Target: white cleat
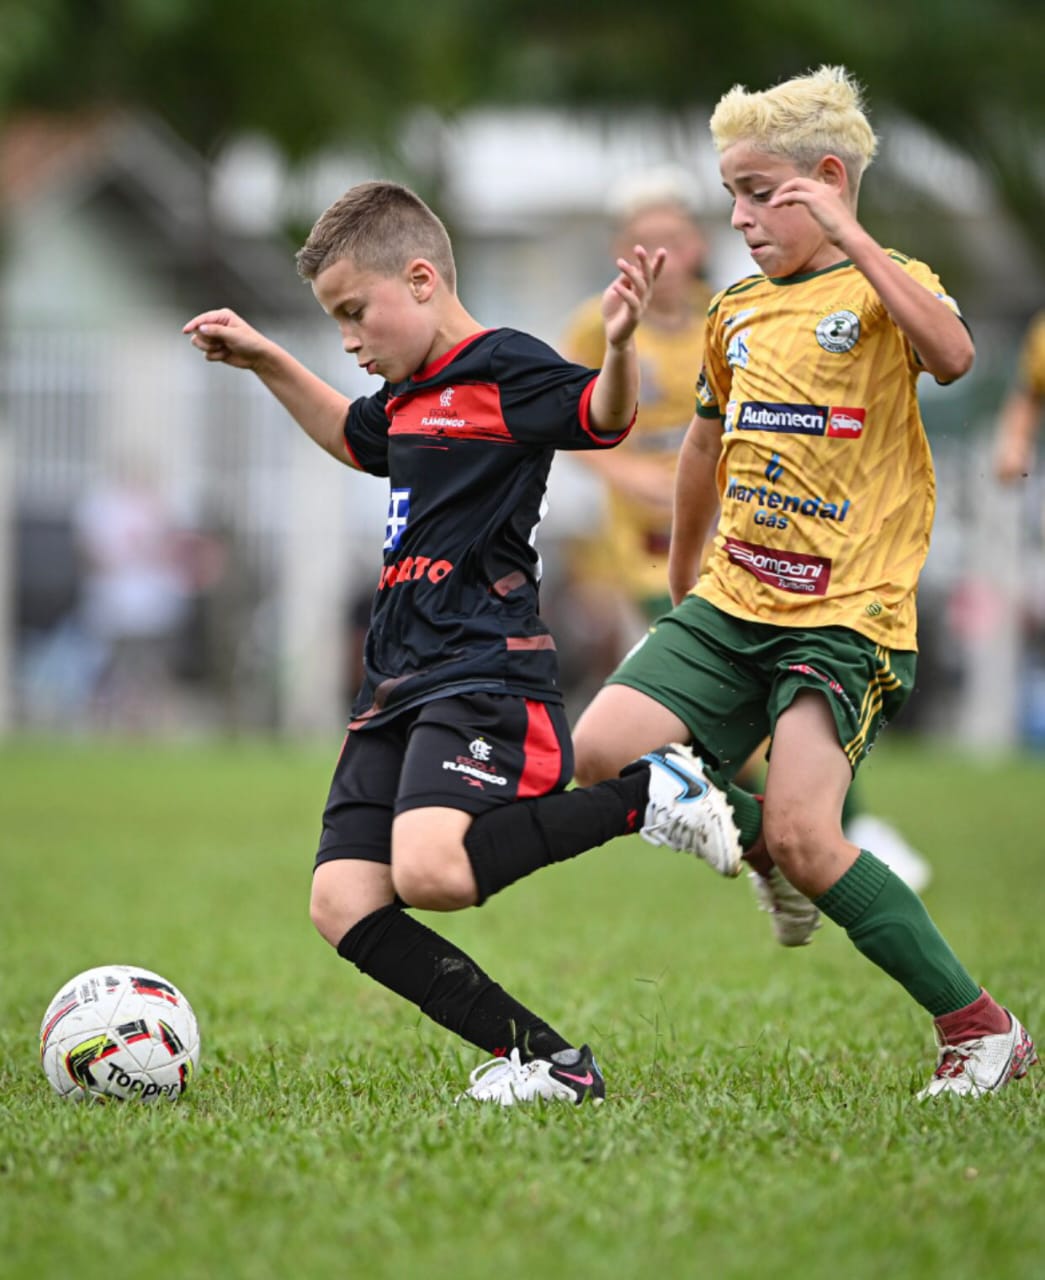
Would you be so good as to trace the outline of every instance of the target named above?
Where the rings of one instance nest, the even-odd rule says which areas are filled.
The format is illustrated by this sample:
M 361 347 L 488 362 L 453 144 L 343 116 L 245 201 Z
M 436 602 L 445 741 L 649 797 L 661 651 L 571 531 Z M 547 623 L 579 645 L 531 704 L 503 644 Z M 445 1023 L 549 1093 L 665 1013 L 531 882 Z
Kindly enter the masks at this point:
M 754 870 L 748 873 L 760 909 L 769 913 L 776 941 L 787 948 L 811 944 L 813 933 L 821 926 L 821 914 L 813 902 L 790 883 L 775 865 L 766 877 Z
M 549 1059 L 537 1058 L 525 1063 L 521 1061 L 518 1049 L 514 1049 L 505 1057 L 497 1057 L 481 1064 L 470 1072 L 470 1087 L 454 1101 L 469 1099 L 509 1106 L 538 1099 L 567 1101 L 578 1105 L 589 1098 L 596 1106 L 605 1100 L 604 1080 L 589 1047 L 585 1045 L 580 1050 L 569 1049 L 553 1054 Z
M 936 1069 L 928 1086 L 917 1094 L 918 1101 L 946 1094 L 965 1097 L 977 1097 L 1000 1089 L 1011 1080 L 1022 1078 L 1030 1067 L 1037 1062 L 1037 1053 L 1031 1037 L 1016 1017 L 1009 1012 L 1011 1023 L 1008 1032 L 983 1036 L 954 1045 L 943 1042 L 937 1029 L 938 1056 Z
M 645 754 L 642 758 L 651 767 L 647 808 L 640 834 L 651 844 L 668 846 L 701 858 L 722 875 L 735 877 L 741 869 L 742 848 L 732 809 L 724 793 L 706 777 L 702 761 L 686 746 L 673 743 Z

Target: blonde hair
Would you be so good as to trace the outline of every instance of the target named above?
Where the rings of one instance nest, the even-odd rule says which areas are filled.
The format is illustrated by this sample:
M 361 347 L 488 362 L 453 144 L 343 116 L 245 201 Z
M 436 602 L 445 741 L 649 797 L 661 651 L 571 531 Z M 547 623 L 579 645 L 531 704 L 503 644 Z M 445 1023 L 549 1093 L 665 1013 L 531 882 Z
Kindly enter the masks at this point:
M 393 182 L 371 181 L 352 187 L 321 214 L 296 258 L 298 273 L 304 280 L 313 280 L 327 267 L 339 259 L 350 258 L 358 268 L 390 276 L 399 274 L 413 258 L 421 257 L 431 262 L 452 293 L 456 287 L 456 273 L 451 243 L 445 226 L 426 204 L 409 188 Z
M 825 65 L 763 91 L 751 92 L 737 84 L 720 99 L 709 121 L 713 141 L 718 153 L 743 140 L 761 150 L 791 160 L 799 169 L 810 170 L 827 154 L 836 155 L 844 163 L 855 193 L 861 176 L 875 155 L 878 141 L 865 115 L 862 88 L 844 67 Z

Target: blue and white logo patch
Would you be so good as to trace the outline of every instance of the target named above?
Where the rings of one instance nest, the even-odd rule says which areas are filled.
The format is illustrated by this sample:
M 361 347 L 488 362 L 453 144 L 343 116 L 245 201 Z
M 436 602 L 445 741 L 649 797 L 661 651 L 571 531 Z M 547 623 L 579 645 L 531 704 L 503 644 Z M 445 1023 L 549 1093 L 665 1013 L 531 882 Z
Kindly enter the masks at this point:
M 736 333 L 732 336 L 727 347 L 726 359 L 731 368 L 747 368 L 749 363 L 750 355 L 748 344 L 748 339 L 752 330 L 748 328 Z
M 384 551 L 393 550 L 397 548 L 409 518 L 411 488 L 393 488 L 390 492 L 390 496 L 385 539 L 383 546 Z

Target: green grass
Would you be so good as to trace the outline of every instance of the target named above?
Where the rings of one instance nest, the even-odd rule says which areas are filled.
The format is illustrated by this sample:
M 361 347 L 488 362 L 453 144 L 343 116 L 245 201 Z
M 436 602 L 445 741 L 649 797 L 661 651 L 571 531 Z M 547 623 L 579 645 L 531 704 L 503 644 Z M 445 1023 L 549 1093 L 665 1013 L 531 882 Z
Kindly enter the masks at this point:
M 263 744 L 188 748 L 15 742 L 0 750 L 0 939 L 0 1275 L 115 1280 L 148 1274 L 257 1280 L 322 1277 L 701 1277 L 720 1278 L 1039 1277 L 1045 1274 L 1041 1073 L 978 1104 L 923 1106 L 912 1099 L 933 1063 L 929 1019 L 828 924 L 804 951 L 777 949 L 744 884 L 727 882 L 681 856 L 628 839 L 519 884 L 483 909 L 433 921 L 567 1035 L 595 1043 L 612 1095 L 604 1108 L 454 1108 L 452 1099 L 481 1057 L 333 957 L 306 921 L 307 885 L 332 753 Z M 933 860 L 928 907 L 973 974 L 1043 1034 L 1042 759 L 981 764 L 899 742 L 882 747 L 866 770 L 866 797 Z M 193 1089 L 177 1106 L 82 1108 L 52 1096 L 36 1060 L 36 1032 L 47 1001 L 73 972 L 103 962 L 138 962 L 183 987 L 200 1017 L 204 1056 Z

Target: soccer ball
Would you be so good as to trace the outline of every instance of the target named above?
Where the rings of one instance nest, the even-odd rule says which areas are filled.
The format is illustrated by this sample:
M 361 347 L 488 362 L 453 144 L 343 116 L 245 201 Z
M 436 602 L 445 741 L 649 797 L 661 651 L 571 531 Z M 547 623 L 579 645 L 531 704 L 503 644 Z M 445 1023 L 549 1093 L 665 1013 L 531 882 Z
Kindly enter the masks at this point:
M 122 964 L 90 968 L 64 983 L 48 1007 L 40 1029 L 40 1056 L 45 1075 L 57 1093 L 68 1099 L 176 1100 L 188 1086 L 198 1065 L 200 1044 L 197 1021 L 189 1003 L 173 984 L 147 969 Z

